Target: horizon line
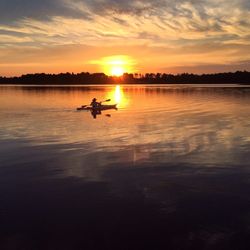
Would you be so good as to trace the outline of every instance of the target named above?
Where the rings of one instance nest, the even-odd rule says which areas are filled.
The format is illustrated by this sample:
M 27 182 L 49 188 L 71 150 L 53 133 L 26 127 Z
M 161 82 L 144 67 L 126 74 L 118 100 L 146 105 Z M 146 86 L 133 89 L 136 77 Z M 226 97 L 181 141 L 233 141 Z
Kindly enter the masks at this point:
M 132 73 L 124 72 L 122 75 L 118 76 L 105 74 L 104 72 L 92 72 L 92 73 L 88 71 L 75 72 L 71 72 L 67 71 L 68 72 L 52 73 L 41 72 L 31 73 L 24 73 L 20 75 L 6 76 L 7 75 L 4 76 L 0 75 L 0 78 L 19 78 L 23 76 L 32 75 L 39 75 L 43 74 L 48 75 L 54 75 L 67 74 L 76 75 L 84 73 L 92 75 L 97 74 L 103 74 L 106 76 L 115 78 L 119 78 L 124 76 L 125 75 L 131 75 L 135 76 L 136 75 L 140 76 L 144 76 L 147 74 L 151 74 L 158 75 L 156 74 L 164 75 L 162 74 L 172 75 L 174 76 L 186 74 L 191 75 L 195 75 L 199 76 L 206 75 L 227 74 L 231 74 L 230 73 L 234 74 L 238 72 L 249 73 L 250 73 L 250 71 L 244 70 L 237 70 L 233 71 L 216 72 L 212 73 L 194 73 L 188 72 L 176 73 L 158 72 L 152 72 L 138 73 L 136 72 Z

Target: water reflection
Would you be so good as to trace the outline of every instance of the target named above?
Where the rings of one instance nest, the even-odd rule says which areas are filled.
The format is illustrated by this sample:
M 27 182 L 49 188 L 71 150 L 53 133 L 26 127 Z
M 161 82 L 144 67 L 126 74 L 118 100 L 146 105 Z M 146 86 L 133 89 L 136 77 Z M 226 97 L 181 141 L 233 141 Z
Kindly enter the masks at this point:
M 62 250 L 93 249 L 201 249 L 247 249 L 249 245 L 249 205 L 250 117 L 250 88 L 233 87 L 161 86 L 89 86 L 85 87 L 40 88 L 34 87 L 13 88 L 13 87 L 0 88 L 0 222 L 0 249 L 58 249 Z M 91 112 L 76 112 L 75 107 L 88 103 L 94 96 L 101 100 L 106 97 L 119 104 L 119 109 L 102 112 L 102 119 L 93 119 Z M 99 118 L 101 114 L 93 114 Z
M 123 86 L 117 85 L 114 88 L 110 89 L 107 90 L 107 95 L 106 93 L 107 98 L 109 98 L 116 103 L 118 108 L 126 108 L 129 104 L 129 100 L 125 93 L 124 92 Z
M 103 112 L 107 113 L 105 115 L 105 116 L 110 118 L 111 116 L 111 114 L 105 112 L 107 112 L 111 110 L 118 110 L 118 108 L 114 107 L 115 108 L 110 108 L 105 110 L 104 108 L 104 110 L 98 109 L 91 110 L 91 114 L 94 120 L 95 118 L 96 120 L 97 116 L 102 115 Z
M 118 103 L 119 104 L 122 100 L 122 96 L 123 98 L 122 94 L 124 93 L 121 92 L 121 88 L 118 84 L 115 88 L 115 93 L 114 94 L 116 103 Z
M 2 139 L 12 139 L 29 140 L 33 145 L 62 144 L 69 144 L 74 148 L 81 148 L 86 152 L 98 151 L 109 152 L 116 152 L 116 157 L 121 160 L 127 159 L 132 162 L 143 161 L 173 162 L 180 161 L 185 162 L 215 164 L 230 162 L 238 162 L 238 158 L 245 156 L 250 142 L 250 134 L 249 130 L 250 122 L 250 88 L 233 86 L 225 87 L 216 87 L 186 86 L 182 87 L 172 86 L 106 86 L 66 87 L 21 87 L 16 88 L 6 87 L 0 89 L 0 131 Z M 118 110 L 111 110 L 91 112 L 76 112 L 75 108 L 83 104 L 88 104 L 93 97 L 102 100 L 106 98 L 112 99 L 110 103 L 118 103 Z M 97 123 L 93 118 L 105 118 L 112 117 L 112 119 L 97 119 Z M 85 144 L 91 142 L 91 146 L 85 149 Z M 112 157 L 108 160 L 112 163 Z

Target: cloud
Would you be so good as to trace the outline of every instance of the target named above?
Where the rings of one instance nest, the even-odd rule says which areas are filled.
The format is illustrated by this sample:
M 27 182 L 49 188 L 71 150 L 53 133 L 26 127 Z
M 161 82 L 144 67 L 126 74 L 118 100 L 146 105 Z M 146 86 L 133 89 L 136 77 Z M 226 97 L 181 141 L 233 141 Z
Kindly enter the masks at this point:
M 40 1 L 36 0 L 32 1 L 28 0 L 2 0 L 0 3 L 0 24 L 19 27 L 27 26 L 27 19 L 32 25 L 32 19 L 36 22 L 49 22 L 51 26 L 59 18 L 66 20 L 69 19 L 69 25 L 72 23 L 71 18 L 79 21 L 78 29 L 81 30 L 99 26 L 102 30 L 112 29 L 116 31 L 127 28 L 136 33 L 152 33 L 152 38 L 161 28 L 162 36 L 168 37 L 168 35 L 186 35 L 190 37 L 203 35 L 204 36 L 212 35 L 216 33 L 234 34 L 238 32 L 243 36 L 249 28 L 250 22 L 250 5 L 247 0 L 235 1 L 237 0 L 228 1 L 222 0 L 218 1 L 212 0 L 178 0 L 174 1 L 166 0 L 103 0 L 48 0 Z
M 15 61 L 21 53 L 16 51 L 16 47 L 20 47 L 25 51 L 49 48 L 54 48 L 53 56 L 58 52 L 57 48 L 63 47 L 68 50 L 63 53 L 71 52 L 76 55 L 70 48 L 71 44 L 75 49 L 79 45 L 85 51 L 93 47 L 108 52 L 101 55 L 104 57 L 111 53 L 111 47 L 118 54 L 132 53 L 128 48 L 137 46 L 142 52 L 141 57 L 145 51 L 151 51 L 147 56 L 153 58 L 155 63 L 163 64 L 164 60 L 172 62 L 174 66 L 181 65 L 183 61 L 187 65 L 201 63 L 204 59 L 208 65 L 212 60 L 218 60 L 222 63 L 233 63 L 239 61 L 249 60 L 250 54 L 246 52 L 246 48 L 250 43 L 250 2 L 246 0 L 170 0 L 59 0 L 32 0 L 0 0 L 0 48 L 14 51 L 9 61 Z M 5 61 L 7 57 L 0 56 L 0 64 Z M 35 56 L 30 58 L 30 62 L 34 60 Z M 195 55 L 195 59 L 189 55 Z M 90 60 L 91 55 L 87 55 Z
M 0 9 L 1 23 L 3 24 L 18 23 L 18 21 L 27 18 L 32 18 L 38 20 L 48 20 L 55 16 L 60 16 L 78 18 L 88 18 L 87 13 L 69 7 L 64 1 L 60 0 L 42 0 L 44 1 L 36 0 L 31 1 L 29 0 L 0 0 Z

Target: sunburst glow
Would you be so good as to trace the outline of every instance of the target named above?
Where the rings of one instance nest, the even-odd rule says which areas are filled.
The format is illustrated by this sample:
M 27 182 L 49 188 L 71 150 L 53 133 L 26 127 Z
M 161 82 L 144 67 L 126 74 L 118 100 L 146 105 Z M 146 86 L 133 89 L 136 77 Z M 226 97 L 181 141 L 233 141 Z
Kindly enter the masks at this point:
M 100 65 L 105 74 L 113 76 L 121 76 L 125 73 L 132 73 L 136 71 L 134 67 L 136 63 L 135 60 L 128 56 L 124 55 L 114 55 L 116 56 L 111 56 L 102 58 L 99 60 L 95 60 L 90 62 L 93 64 L 97 64 Z
M 111 67 L 111 74 L 114 76 L 120 76 L 124 74 L 125 72 L 122 66 L 115 66 Z

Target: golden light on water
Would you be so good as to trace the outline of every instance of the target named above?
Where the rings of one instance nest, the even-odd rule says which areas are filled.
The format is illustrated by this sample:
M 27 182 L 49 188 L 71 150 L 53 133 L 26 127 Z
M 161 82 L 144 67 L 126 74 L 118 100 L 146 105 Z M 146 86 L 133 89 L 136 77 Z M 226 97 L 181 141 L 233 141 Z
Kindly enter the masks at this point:
M 121 102 L 122 98 L 122 96 L 121 89 L 119 85 L 117 85 L 115 89 L 114 95 L 116 103 L 120 104 L 119 103 Z
M 98 60 L 91 61 L 92 64 L 97 64 L 101 66 L 101 69 L 105 74 L 113 76 L 121 76 L 125 73 L 132 73 L 136 71 L 134 67 L 136 64 L 135 60 L 130 57 L 131 56 L 123 55 L 115 55 L 113 56 L 105 57 Z
M 107 93 L 107 98 L 111 99 L 112 104 L 113 102 L 119 105 L 117 106 L 120 108 L 126 107 L 128 104 L 128 99 L 127 99 L 125 94 L 124 93 L 122 86 L 118 85 L 116 85 L 112 90 Z

